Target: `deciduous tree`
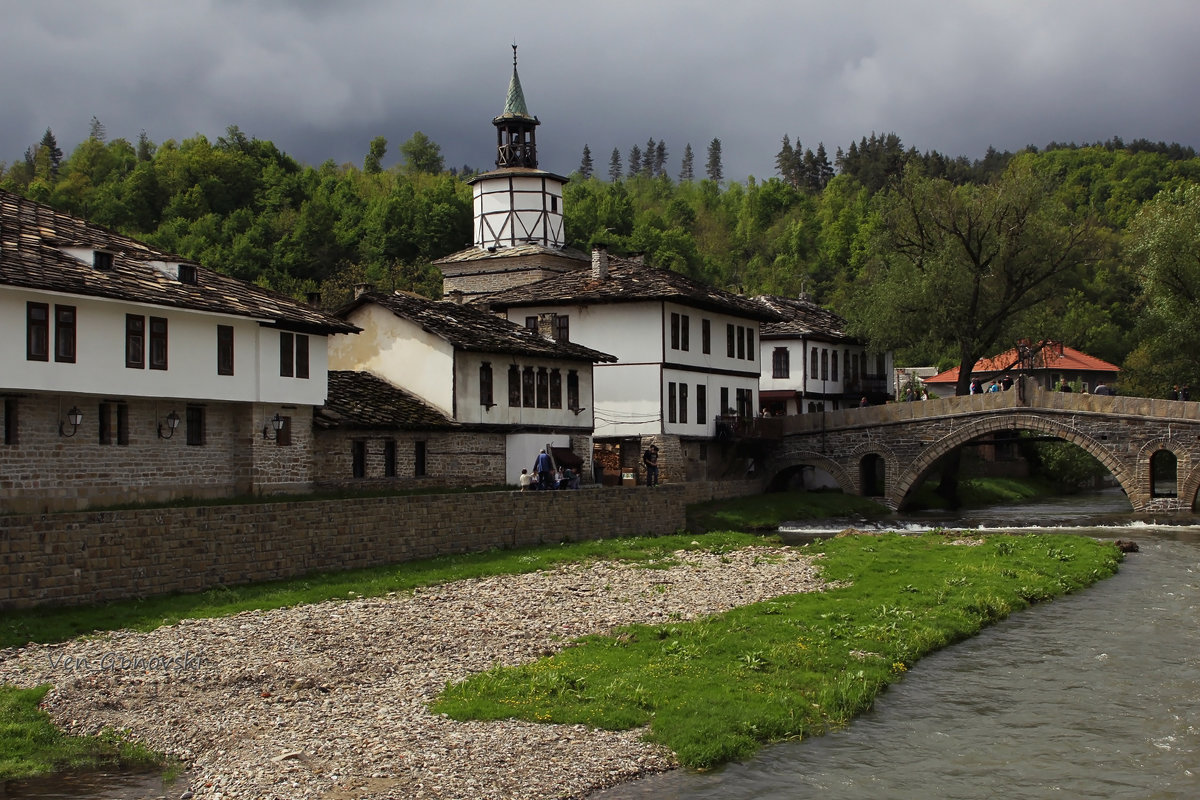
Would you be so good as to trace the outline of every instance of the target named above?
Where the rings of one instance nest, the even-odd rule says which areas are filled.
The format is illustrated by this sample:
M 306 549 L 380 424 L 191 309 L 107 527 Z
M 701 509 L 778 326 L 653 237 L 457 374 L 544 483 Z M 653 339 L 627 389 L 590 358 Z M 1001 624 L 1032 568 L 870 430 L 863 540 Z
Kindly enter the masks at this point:
M 444 164 L 440 146 L 421 131 L 416 131 L 405 143 L 400 146 L 400 151 L 405 160 L 405 170 L 410 174 L 424 173 L 429 174 L 437 174 L 443 171 Z
M 872 238 L 864 251 L 874 254 L 854 282 L 853 301 L 846 310 L 853 329 L 878 351 L 931 342 L 954 354 L 960 368 L 957 391 L 966 393 L 973 368 L 980 358 L 1011 346 L 1018 337 L 1037 338 L 1038 331 L 1030 330 L 1031 311 L 1061 293 L 1065 276 L 1096 259 L 1101 247 L 1092 218 L 1074 216 L 1056 194 L 1053 178 L 1039 172 L 1029 157 L 1015 159 L 999 180 L 984 186 L 956 186 L 945 180 L 927 178 L 913 165 L 895 188 L 877 196 Z

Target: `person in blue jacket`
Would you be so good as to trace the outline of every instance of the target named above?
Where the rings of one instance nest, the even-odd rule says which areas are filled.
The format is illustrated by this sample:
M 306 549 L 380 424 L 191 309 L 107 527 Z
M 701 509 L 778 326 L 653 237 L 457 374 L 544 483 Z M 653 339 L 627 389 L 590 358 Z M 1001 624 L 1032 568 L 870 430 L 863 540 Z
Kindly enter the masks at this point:
M 534 472 L 538 473 L 539 477 L 539 489 L 553 488 L 551 481 L 553 470 L 553 464 L 551 459 L 544 449 L 542 449 L 536 459 L 534 465 Z

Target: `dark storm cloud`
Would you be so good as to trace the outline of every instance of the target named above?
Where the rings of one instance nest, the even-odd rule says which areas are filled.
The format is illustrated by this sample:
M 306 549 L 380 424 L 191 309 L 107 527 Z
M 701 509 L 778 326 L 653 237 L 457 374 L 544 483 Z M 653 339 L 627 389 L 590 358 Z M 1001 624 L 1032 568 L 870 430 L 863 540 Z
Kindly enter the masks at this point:
M 6 82 L 4 112 L 0 117 L 0 160 L 13 161 L 50 126 L 67 152 L 84 137 L 95 114 L 111 136 L 134 139 L 143 128 L 154 141 L 221 135 L 231 123 L 307 162 L 360 162 L 372 136 L 387 136 L 392 153 L 417 129 L 441 143 L 448 165 L 489 166 L 493 158 L 491 118 L 501 110 L 511 66 L 510 42 L 520 43 L 520 72 L 530 110 L 542 119 L 539 140 L 542 167 L 565 173 L 576 167 L 586 141 L 602 174 L 614 146 L 626 157 L 631 145 L 665 138 L 673 174 L 689 141 L 702 168 L 707 142 L 721 137 L 727 178 L 769 177 L 782 134 L 834 150 L 873 132 L 897 132 L 906 146 L 978 159 L 989 145 L 1010 150 L 1029 144 L 1142 137 L 1200 146 L 1200 108 L 1193 85 L 1200 15 L 1184 0 L 1134 4 L 1110 2 L 741 2 L 735 4 L 613 1 L 595 4 L 550 2 L 296 2 L 292 0 L 176 2 L 40 0 L 6 7 L 0 43 Z

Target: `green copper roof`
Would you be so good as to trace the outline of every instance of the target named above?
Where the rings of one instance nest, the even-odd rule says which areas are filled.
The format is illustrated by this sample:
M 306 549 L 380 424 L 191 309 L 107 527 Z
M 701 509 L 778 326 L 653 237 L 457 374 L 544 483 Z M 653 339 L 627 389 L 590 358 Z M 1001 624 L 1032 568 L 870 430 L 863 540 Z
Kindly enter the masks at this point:
M 515 62 L 508 89 L 505 107 L 501 117 L 513 117 L 532 118 L 528 111 Z

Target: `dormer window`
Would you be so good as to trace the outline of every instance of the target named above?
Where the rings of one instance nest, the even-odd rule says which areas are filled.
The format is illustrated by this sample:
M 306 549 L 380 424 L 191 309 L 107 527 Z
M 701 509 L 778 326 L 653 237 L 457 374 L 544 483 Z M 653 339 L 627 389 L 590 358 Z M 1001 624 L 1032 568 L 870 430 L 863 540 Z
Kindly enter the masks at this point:
M 198 273 L 195 265 L 185 264 L 180 264 L 178 268 L 178 278 L 181 283 L 192 285 L 198 284 Z
M 113 267 L 113 253 L 105 251 L 97 250 L 93 252 L 93 268 L 100 271 L 111 271 Z

